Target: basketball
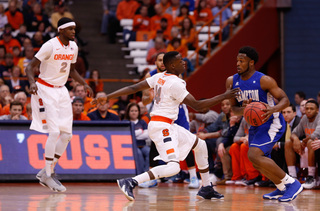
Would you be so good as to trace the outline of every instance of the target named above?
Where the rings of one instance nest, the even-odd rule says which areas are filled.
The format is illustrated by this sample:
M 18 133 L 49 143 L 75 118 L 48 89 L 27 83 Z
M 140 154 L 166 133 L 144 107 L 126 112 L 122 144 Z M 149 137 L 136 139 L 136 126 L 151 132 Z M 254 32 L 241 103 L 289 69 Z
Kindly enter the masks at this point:
M 264 123 L 263 121 L 264 117 L 260 116 L 265 113 L 265 112 L 260 109 L 265 109 L 267 108 L 266 105 L 260 102 L 252 102 L 246 106 L 244 110 L 244 117 L 247 123 L 251 125 L 252 126 L 259 126 L 263 124 Z

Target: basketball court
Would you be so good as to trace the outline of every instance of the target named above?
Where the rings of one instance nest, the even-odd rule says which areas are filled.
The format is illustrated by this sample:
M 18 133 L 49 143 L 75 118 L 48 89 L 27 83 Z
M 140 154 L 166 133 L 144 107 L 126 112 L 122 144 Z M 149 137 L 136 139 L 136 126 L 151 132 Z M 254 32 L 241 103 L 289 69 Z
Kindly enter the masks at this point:
M 70 210 L 74 211 L 83 210 L 136 210 L 140 211 L 149 210 L 215 210 L 232 210 L 236 211 L 241 210 L 285 211 L 304 210 L 311 211 L 320 210 L 320 190 L 304 190 L 293 202 L 281 203 L 275 200 L 265 200 L 261 198 L 263 194 L 273 191 L 274 188 L 251 187 L 235 186 L 217 186 L 216 189 L 225 196 L 224 200 L 200 200 L 196 198 L 197 190 L 188 189 L 186 184 L 172 184 L 161 183 L 158 187 L 147 189 L 137 187 L 134 191 L 136 199 L 134 202 L 129 202 L 122 193 L 115 182 L 113 183 L 63 183 L 67 188 L 66 193 L 55 193 L 37 183 L 0 183 L 0 211 L 25 210 L 31 211 L 36 210 L 56 210 L 60 211 Z

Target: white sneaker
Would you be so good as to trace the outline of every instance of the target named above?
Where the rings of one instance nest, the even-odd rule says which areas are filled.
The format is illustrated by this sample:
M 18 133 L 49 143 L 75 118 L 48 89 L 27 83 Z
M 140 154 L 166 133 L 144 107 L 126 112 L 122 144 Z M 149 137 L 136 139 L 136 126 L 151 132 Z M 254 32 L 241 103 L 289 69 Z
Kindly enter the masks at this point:
M 190 180 L 190 184 L 189 182 L 188 188 L 193 189 L 198 189 L 200 186 L 199 181 L 197 177 L 192 177 Z
M 46 172 L 45 168 L 42 169 L 37 173 L 36 178 L 40 180 L 43 174 L 47 173 Z
M 234 185 L 236 181 L 234 180 L 228 180 L 224 183 L 227 185 Z
M 244 179 L 240 180 L 237 180 L 235 183 L 235 185 L 240 185 L 247 186 L 246 180 Z
M 42 175 L 39 182 L 42 186 L 47 187 L 56 192 L 65 192 L 66 190 L 66 189 L 60 182 L 56 177 L 55 174 L 52 174 L 52 175 L 48 177 L 46 174 L 42 174 Z
M 303 184 L 302 185 L 304 189 L 311 189 L 315 187 L 316 187 L 316 181 L 314 177 L 312 176 L 307 176 L 306 182 Z

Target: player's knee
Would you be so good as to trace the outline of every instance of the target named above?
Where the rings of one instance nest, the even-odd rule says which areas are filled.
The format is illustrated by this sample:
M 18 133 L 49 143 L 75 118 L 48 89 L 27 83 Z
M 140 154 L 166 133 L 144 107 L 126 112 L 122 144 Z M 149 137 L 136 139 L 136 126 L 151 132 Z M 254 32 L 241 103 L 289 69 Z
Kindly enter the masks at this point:
M 48 137 L 49 135 L 48 139 L 49 138 L 52 140 L 57 140 L 60 134 L 59 132 L 49 132 L 49 133 Z
M 68 142 L 70 141 L 72 137 L 72 133 L 61 133 L 61 139 L 65 141 L 69 141 Z
M 180 171 L 180 164 L 177 162 L 173 161 L 169 161 L 167 164 L 167 170 L 168 176 L 172 176 L 178 174 Z
M 255 152 L 257 151 L 253 149 L 255 148 L 249 148 L 248 153 L 248 157 L 250 161 L 251 161 L 253 165 L 257 165 L 259 161 L 259 157 L 261 157 Z

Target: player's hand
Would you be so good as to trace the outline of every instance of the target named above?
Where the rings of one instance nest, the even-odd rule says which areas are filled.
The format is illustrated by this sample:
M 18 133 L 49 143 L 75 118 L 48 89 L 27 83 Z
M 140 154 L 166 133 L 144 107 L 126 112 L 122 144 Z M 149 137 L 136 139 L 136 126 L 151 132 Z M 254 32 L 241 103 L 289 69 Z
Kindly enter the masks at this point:
M 85 84 L 84 87 L 87 93 L 88 97 L 93 97 L 93 91 L 91 87 L 87 84 Z
M 30 84 L 29 93 L 31 94 L 35 94 L 36 95 L 37 94 L 37 90 L 38 90 L 37 86 L 35 82 L 34 82 Z
M 320 140 L 318 139 L 314 139 L 316 140 L 312 141 L 311 146 L 313 150 L 316 150 L 320 148 Z
M 271 107 L 267 104 L 263 102 L 260 103 L 263 103 L 266 107 L 266 109 L 262 109 L 262 111 L 266 112 L 260 116 L 262 116 L 262 117 L 263 119 L 264 117 L 263 122 L 269 121 L 268 120 L 274 112 L 273 107 Z
M 228 99 L 233 98 L 237 96 L 239 96 L 240 88 L 237 88 L 233 89 L 227 89 L 225 93 L 224 94 L 225 98 Z

